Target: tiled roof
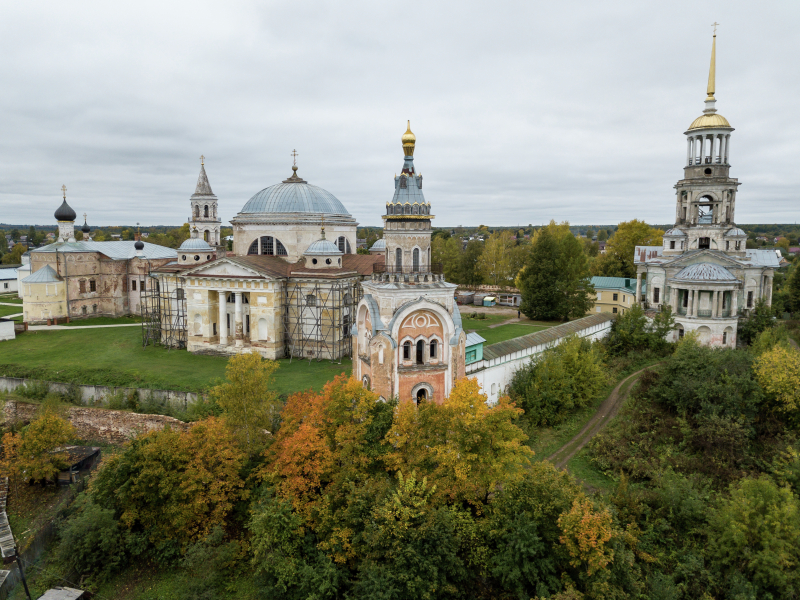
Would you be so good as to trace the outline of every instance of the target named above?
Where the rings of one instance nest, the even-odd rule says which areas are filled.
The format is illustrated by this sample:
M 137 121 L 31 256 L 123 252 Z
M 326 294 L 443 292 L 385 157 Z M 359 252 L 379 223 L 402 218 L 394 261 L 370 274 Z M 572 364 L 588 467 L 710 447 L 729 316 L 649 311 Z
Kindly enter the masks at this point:
M 599 325 L 613 319 L 613 315 L 609 313 L 599 313 L 530 334 L 483 347 L 484 360 L 492 360 L 513 353 L 556 341 L 560 338 L 574 334 L 581 330 L 595 325 Z
M 33 250 L 32 253 L 45 252 L 49 253 L 57 251 L 61 253 L 68 252 L 99 252 L 114 260 L 124 260 L 137 257 L 137 252 L 134 246 L 135 241 L 111 241 L 105 242 L 85 241 L 61 243 L 55 243 Z M 154 244 L 143 242 L 142 258 L 150 259 L 171 258 L 177 258 L 177 250 Z

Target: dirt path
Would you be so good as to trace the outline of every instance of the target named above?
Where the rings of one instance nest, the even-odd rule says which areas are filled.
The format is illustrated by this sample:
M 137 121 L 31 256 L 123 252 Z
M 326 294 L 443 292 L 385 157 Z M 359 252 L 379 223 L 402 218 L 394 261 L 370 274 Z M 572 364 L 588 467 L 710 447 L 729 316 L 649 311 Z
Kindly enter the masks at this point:
M 546 459 L 551 462 L 559 469 L 564 469 L 570 459 L 586 446 L 591 439 L 616 415 L 625 399 L 641 373 L 650 367 L 646 367 L 626 377 L 616 386 L 608 397 L 601 405 L 595 414 L 578 434 L 553 454 Z

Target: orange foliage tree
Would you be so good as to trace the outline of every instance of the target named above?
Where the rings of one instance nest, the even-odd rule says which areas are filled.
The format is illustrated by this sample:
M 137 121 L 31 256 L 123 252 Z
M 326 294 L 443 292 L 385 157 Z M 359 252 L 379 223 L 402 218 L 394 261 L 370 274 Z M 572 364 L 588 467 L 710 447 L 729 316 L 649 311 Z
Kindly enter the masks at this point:
M 571 565 L 577 567 L 585 563 L 587 568 L 587 575 L 591 576 L 597 571 L 605 568 L 614 558 L 614 551 L 607 545 L 615 535 L 612 516 L 606 507 L 599 511 L 594 509 L 591 501 L 585 497 L 574 499 L 571 509 L 559 516 L 558 523 L 564 534 L 560 538 L 561 543 L 565 545 L 572 559 Z
M 45 409 L 38 417 L 18 433 L 7 432 L 2 439 L 4 451 L 3 466 L 6 473 L 13 477 L 28 481 L 46 480 L 56 475 L 62 468 L 66 467 L 65 453 L 56 451 L 58 447 L 63 446 L 76 436 L 71 424 L 57 415 L 51 410 Z

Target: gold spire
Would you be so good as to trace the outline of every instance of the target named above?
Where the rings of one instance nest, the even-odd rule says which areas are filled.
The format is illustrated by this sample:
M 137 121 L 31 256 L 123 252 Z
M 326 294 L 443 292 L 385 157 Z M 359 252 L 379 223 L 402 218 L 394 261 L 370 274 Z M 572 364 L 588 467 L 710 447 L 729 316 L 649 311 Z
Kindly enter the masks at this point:
M 407 130 L 401 138 L 405 156 L 413 156 L 415 145 L 416 138 L 414 134 L 410 131 L 410 121 L 409 119 Z
M 61 191 L 62 190 L 64 202 L 66 199 L 66 193 L 67 189 L 65 185 L 62 185 Z
M 325 234 L 324 217 L 324 213 L 321 218 L 322 221 L 321 226 L 321 239 L 324 240 L 326 239 Z
M 204 157 L 205 159 L 204 155 L 201 155 L 200 158 L 201 162 L 201 166 L 204 166 Z
M 714 100 L 715 88 L 715 57 L 716 35 L 716 28 L 718 23 L 713 23 L 714 31 L 712 44 L 712 48 L 708 84 L 707 91 L 708 97 L 705 101 Z

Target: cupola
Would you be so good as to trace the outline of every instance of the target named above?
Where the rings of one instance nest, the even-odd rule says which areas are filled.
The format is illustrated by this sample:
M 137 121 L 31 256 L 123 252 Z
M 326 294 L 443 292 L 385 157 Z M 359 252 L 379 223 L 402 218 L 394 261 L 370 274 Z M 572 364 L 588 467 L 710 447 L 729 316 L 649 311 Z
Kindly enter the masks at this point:
M 58 223 L 59 233 L 58 242 L 75 242 L 74 231 L 74 222 L 77 216 L 75 212 L 69 205 L 66 200 L 66 193 L 67 189 L 65 185 L 62 185 L 62 190 L 63 198 L 62 203 L 55 212 L 54 216 Z
M 306 267 L 314 269 L 333 268 L 341 268 L 343 254 L 335 244 L 325 238 L 325 230 L 324 225 L 321 229 L 321 238 L 312 243 L 306 250 L 304 254 L 306 261 Z

